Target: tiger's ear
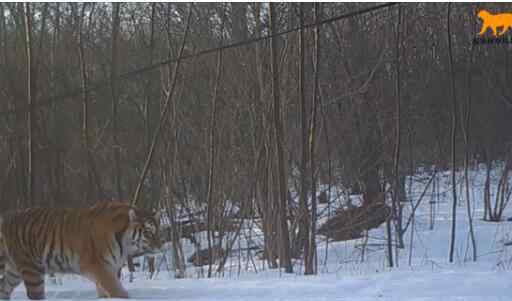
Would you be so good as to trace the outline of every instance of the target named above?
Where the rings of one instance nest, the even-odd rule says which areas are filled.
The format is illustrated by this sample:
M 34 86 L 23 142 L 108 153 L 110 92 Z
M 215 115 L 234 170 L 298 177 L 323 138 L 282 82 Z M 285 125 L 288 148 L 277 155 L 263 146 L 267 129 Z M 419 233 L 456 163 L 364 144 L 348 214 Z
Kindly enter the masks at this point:
M 132 207 L 130 210 L 129 208 L 128 216 L 129 214 L 129 219 L 130 223 L 131 223 L 135 222 L 136 218 L 136 213 L 134 209 Z

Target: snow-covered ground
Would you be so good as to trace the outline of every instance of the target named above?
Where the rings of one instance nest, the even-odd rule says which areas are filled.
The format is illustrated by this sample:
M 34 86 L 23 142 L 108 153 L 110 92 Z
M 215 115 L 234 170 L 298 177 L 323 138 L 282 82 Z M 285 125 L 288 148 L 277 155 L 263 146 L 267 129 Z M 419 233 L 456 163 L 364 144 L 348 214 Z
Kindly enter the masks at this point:
M 341 273 L 309 277 L 284 275 L 261 275 L 246 279 L 177 279 L 137 280 L 132 283 L 125 283 L 131 298 L 143 300 L 226 300 L 292 300 L 296 301 L 307 300 L 344 300 L 348 301 L 379 300 L 461 300 L 510 300 L 512 295 L 511 290 L 512 273 L 505 271 L 484 270 L 480 268 L 475 269 L 463 267 L 444 267 L 431 270 L 417 270 L 403 269 L 360 276 L 345 276 Z M 66 278 L 63 285 L 48 285 L 47 290 L 47 299 L 58 300 L 96 299 L 96 293 L 93 285 L 77 278 L 73 279 Z M 25 292 L 19 287 L 14 294 L 12 299 L 25 299 Z
M 405 236 L 405 248 L 398 251 L 398 267 L 391 269 L 387 267 L 384 226 L 370 231 L 366 247 L 362 247 L 363 239 L 327 244 L 321 236 L 318 241 L 318 259 L 320 275 L 316 276 L 302 276 L 302 267 L 299 262 L 295 266 L 295 274 L 286 274 L 276 270 L 270 270 L 255 256 L 236 255 L 229 259 L 223 276 L 217 275 L 212 279 L 204 279 L 199 268 L 187 267 L 187 279 L 175 280 L 171 272 L 162 269 L 151 281 L 144 272 L 136 273 L 133 283 L 129 281 L 127 276 L 123 277 L 123 283 L 128 290 L 131 298 L 141 300 L 267 300 L 426 300 L 512 300 L 512 247 L 505 247 L 503 243 L 512 240 L 512 222 L 491 223 L 482 221 L 483 209 L 483 188 L 485 172 L 482 168 L 470 172 L 471 202 L 477 245 L 477 263 L 471 261 L 472 251 L 468 231 L 467 207 L 462 184 L 458 185 L 460 200 L 457 210 L 457 232 L 455 262 L 450 264 L 448 258 L 451 216 L 451 190 L 449 173 L 438 173 L 434 192 L 431 186 L 417 209 L 416 216 Z M 96 299 L 96 293 L 93 285 L 77 276 L 64 276 L 61 284 L 47 283 L 47 299 L 57 300 Z M 420 172 L 411 179 L 412 187 L 406 187 L 413 204 L 417 202 L 430 176 L 428 172 Z M 258 241 L 258 230 L 246 231 L 243 241 L 234 245 L 247 245 L 247 241 Z M 13 294 L 13 299 L 26 299 L 24 287 L 20 285 Z M 500 172 L 498 167 L 493 173 L 493 193 L 495 192 Z M 185 244 L 184 248 L 187 255 L 193 251 L 192 246 Z M 406 221 L 411 207 L 407 203 L 404 216 Z M 504 218 L 512 216 L 512 209 L 505 210 Z M 333 193 L 331 199 L 337 198 Z

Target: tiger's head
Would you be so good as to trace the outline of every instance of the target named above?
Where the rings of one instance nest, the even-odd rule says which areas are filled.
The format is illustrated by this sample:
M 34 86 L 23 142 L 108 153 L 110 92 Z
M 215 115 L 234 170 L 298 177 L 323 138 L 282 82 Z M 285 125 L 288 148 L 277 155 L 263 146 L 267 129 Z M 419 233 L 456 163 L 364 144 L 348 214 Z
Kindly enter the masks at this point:
M 484 20 L 490 16 L 491 14 L 490 12 L 484 9 L 483 9 L 478 12 L 478 17 L 482 19 L 483 20 Z
M 141 254 L 152 254 L 161 252 L 163 244 L 160 235 L 160 222 L 161 216 L 160 212 L 153 213 L 132 208 L 128 211 L 129 217 L 129 227 L 127 232 L 129 241 L 129 254 L 133 256 Z

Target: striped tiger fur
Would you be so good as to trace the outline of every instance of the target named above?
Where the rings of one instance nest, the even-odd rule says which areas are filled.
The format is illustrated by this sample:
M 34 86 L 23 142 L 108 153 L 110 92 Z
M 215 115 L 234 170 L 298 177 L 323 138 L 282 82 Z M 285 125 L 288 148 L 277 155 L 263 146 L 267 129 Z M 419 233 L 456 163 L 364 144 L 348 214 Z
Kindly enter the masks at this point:
M 99 297 L 127 298 L 128 294 L 116 275 L 129 256 L 158 252 L 162 246 L 159 233 L 160 221 L 159 213 L 151 213 L 119 202 L 105 202 L 87 209 L 65 209 L 33 208 L 5 213 L 0 222 L 0 273 L 4 275 L 0 282 L 0 299 L 9 299 L 13 290 L 23 281 L 30 299 L 45 299 L 44 277 L 45 273 L 70 273 L 82 275 L 95 283 Z

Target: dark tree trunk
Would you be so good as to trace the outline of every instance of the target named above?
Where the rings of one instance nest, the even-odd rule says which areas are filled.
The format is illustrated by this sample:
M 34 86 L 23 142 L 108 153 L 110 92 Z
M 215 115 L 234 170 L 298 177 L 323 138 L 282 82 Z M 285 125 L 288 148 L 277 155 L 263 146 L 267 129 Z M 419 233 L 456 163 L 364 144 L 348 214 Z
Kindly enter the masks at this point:
M 299 100 L 301 123 L 301 150 L 300 181 L 301 185 L 300 190 L 300 219 L 299 231 L 297 237 L 298 245 L 303 246 L 304 254 L 304 260 L 306 265 L 312 262 L 309 258 L 310 254 L 310 243 L 308 239 L 310 231 L 310 214 L 307 200 L 308 190 L 307 183 L 308 141 L 308 131 L 307 124 L 308 120 L 306 107 L 304 86 L 305 70 L 304 68 L 305 64 L 305 48 L 304 31 L 302 28 L 299 32 Z M 304 3 L 299 3 L 300 17 L 300 26 L 304 27 Z M 308 270 L 307 265 L 304 269 Z M 308 268 L 312 270 L 312 266 Z
M 112 146 L 114 165 L 113 183 L 115 183 L 116 191 L 116 196 L 118 200 L 123 199 L 122 184 L 122 177 L 120 161 L 121 153 L 121 148 L 118 136 L 118 108 L 119 102 L 118 79 L 118 68 L 119 54 L 118 49 L 120 25 L 120 3 L 112 3 L 112 34 L 111 67 L 110 79 L 111 83 L 112 105 L 112 114 L 111 118 L 112 128 Z
M 451 171 L 452 193 L 453 200 L 452 201 L 452 209 L 451 232 L 450 243 L 449 258 L 449 262 L 453 262 L 455 249 L 456 229 L 456 219 L 457 199 L 456 176 L 456 138 L 457 116 L 457 107 L 455 85 L 455 80 L 454 76 L 452 50 L 450 19 L 451 13 L 451 3 L 448 3 L 447 14 L 447 28 L 448 50 L 449 59 L 450 81 L 450 91 L 452 100 L 451 123 L 451 165 L 452 169 Z
M 27 73 L 27 136 L 28 157 L 27 155 L 27 196 L 26 205 L 33 205 L 35 193 L 35 175 L 34 130 L 35 125 L 33 99 L 36 96 L 34 84 L 34 65 L 32 47 L 32 22 L 31 3 L 24 3 L 25 44 Z
M 271 39 L 271 62 L 272 84 L 273 106 L 274 128 L 274 135 L 276 150 L 276 174 L 278 185 L 278 212 L 280 248 L 279 265 L 284 268 L 286 273 L 292 273 L 293 269 L 291 259 L 289 237 L 287 218 L 287 179 L 285 167 L 284 151 L 283 146 L 283 126 L 282 121 L 279 79 L 278 58 L 279 51 L 277 46 L 278 40 L 277 36 Z M 277 17 L 274 3 L 270 3 L 270 30 L 272 35 L 277 32 Z

